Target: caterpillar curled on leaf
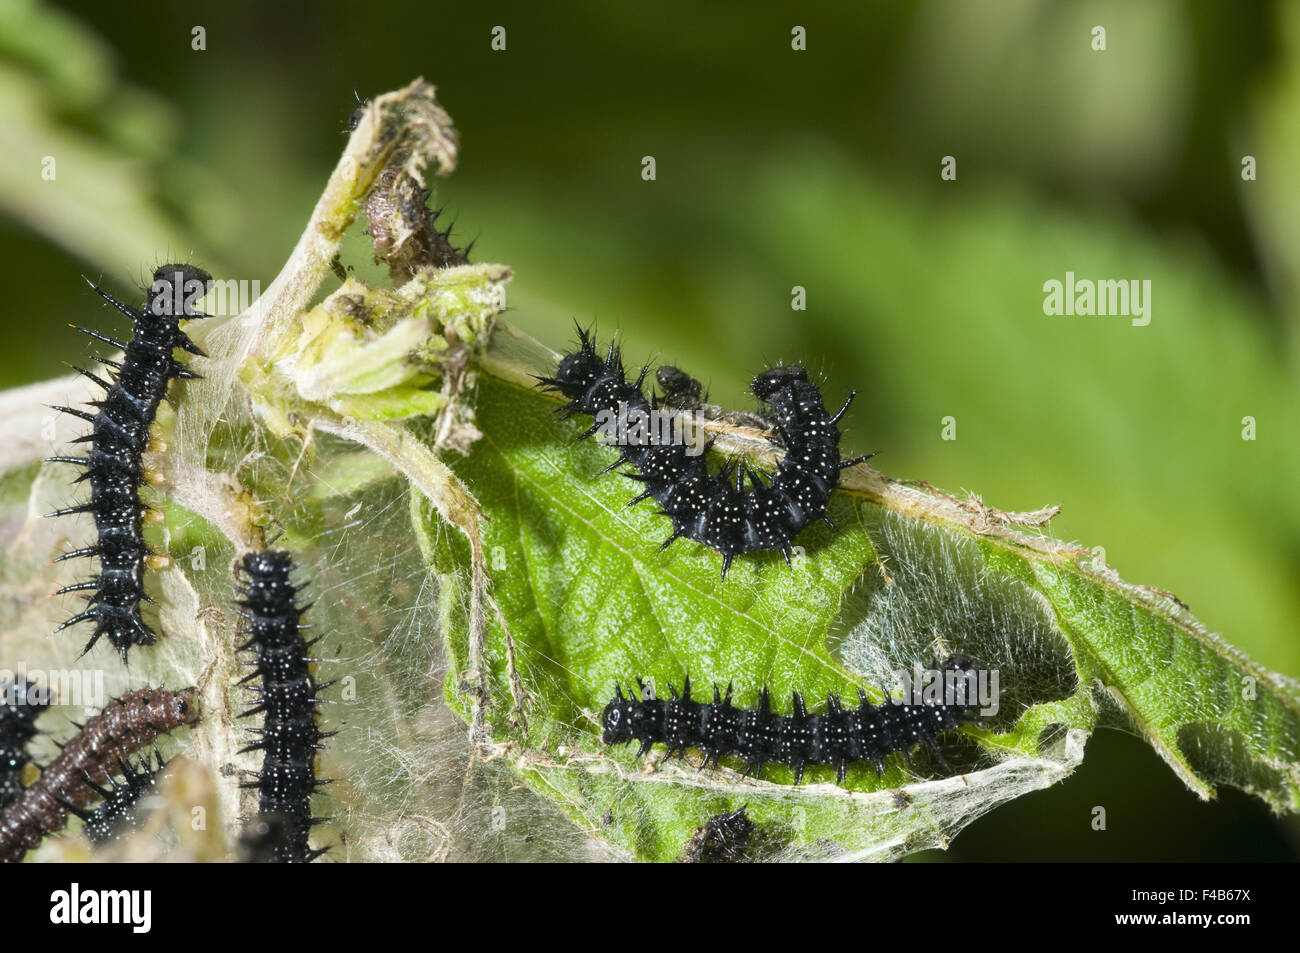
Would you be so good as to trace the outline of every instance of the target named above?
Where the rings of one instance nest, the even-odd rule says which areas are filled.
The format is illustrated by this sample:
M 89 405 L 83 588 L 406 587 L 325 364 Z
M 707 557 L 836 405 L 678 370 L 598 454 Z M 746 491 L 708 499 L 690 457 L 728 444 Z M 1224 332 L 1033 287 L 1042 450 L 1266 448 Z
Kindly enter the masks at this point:
M 714 474 L 705 462 L 711 440 L 699 451 L 682 438 L 678 410 L 667 416 L 668 427 L 655 424 L 655 408 L 642 391 L 648 364 L 633 383 L 626 379 L 619 350 L 612 342 L 604 360 L 598 355 L 591 335 L 579 327 L 580 349 L 561 358 L 555 377 L 537 378 L 544 389 L 558 391 L 569 400 L 563 410 L 566 417 L 581 413 L 596 420 L 582 437 L 605 431 L 622 453 L 609 470 L 627 462 L 639 472 L 624 474 L 642 484 L 644 489 L 629 505 L 652 499 L 671 521 L 673 530 L 661 550 L 682 536 L 699 542 L 721 554 L 723 579 L 736 556 L 757 551 L 782 551 L 789 562 L 795 537 L 813 521 L 823 520 L 833 527 L 825 511 L 841 470 L 869 459 L 871 455 L 841 461 L 838 422 L 853 401 L 853 393 L 833 416 L 826 411 L 819 389 L 809 381 L 805 369 L 795 365 L 773 367 L 755 376 L 750 390 L 771 412 L 786 453 L 768 483 L 746 464 L 730 461 Z
M 25 767 L 32 761 L 28 750 L 31 741 L 39 732 L 35 724 L 38 716 L 51 705 L 49 691 L 21 677 L 11 682 L 0 683 L 0 809 L 16 800 L 23 790 L 22 775 Z
M 640 742 L 639 756 L 648 753 L 654 744 L 666 744 L 668 757 L 696 748 L 704 755 L 704 766 L 734 755 L 746 763 L 746 773 L 757 775 L 768 762 L 792 767 L 798 785 L 807 766 L 834 765 L 838 782 L 843 782 L 849 764 L 868 761 L 882 774 L 885 759 L 893 753 L 907 753 L 918 744 L 926 744 L 943 764 L 936 736 L 961 724 L 978 720 L 976 684 L 982 669 L 964 656 L 952 656 L 938 668 L 942 697 L 926 695 L 916 699 L 874 705 L 859 691 L 859 705 L 846 708 L 836 694 L 829 695 L 825 713 L 810 714 L 800 692 L 793 693 L 791 715 L 773 713 L 769 691 L 764 687 L 754 710 L 733 706 L 731 685 L 723 696 L 714 685 L 712 704 L 691 699 L 689 678 L 680 697 L 674 688 L 670 699 L 657 699 L 652 690 L 643 691 L 643 697 L 625 696 L 620 686 L 602 714 L 603 740 L 606 745 Z
M 142 799 L 156 790 L 158 777 L 166 767 L 161 754 L 155 750 L 152 756 L 157 761 L 156 768 L 148 753 L 137 765 L 128 760 L 119 762 L 116 773 L 123 777 L 120 783 L 114 775 L 109 776 L 109 786 L 105 787 L 87 779 L 87 783 L 102 800 L 94 810 L 83 809 L 69 803 L 63 805 L 83 822 L 82 833 L 97 847 L 118 839 L 140 826 L 141 816 L 139 809 Z
M 103 397 L 91 403 L 95 413 L 62 405 L 52 408 L 90 422 L 90 432 L 72 442 L 89 444 L 88 455 L 48 457 L 46 461 L 72 464 L 84 470 L 74 483 L 89 482 L 89 500 L 46 515 L 92 514 L 96 529 L 95 544 L 61 554 L 55 561 L 94 556 L 99 560 L 98 576 L 63 588 L 55 594 L 88 591 L 87 607 L 60 625 L 58 631 L 83 621 L 91 621 L 95 628 L 82 654 L 105 636 L 126 662 L 130 646 L 153 644 L 157 638 L 141 617 L 141 601 L 149 601 L 142 586 L 148 550 L 141 535 L 145 507 L 137 492 L 145 480 L 141 461 L 160 402 L 165 398 L 170 380 L 199 377 L 173 356 L 177 347 L 202 356 L 202 351 L 179 329 L 179 320 L 206 316 L 193 308 L 193 302 L 208 292 L 212 279 L 205 271 L 190 265 L 168 264 L 157 268 L 144 305 L 137 310 L 126 306 L 92 283 L 91 288 L 132 322 L 132 337 L 125 342 L 84 327 L 78 330 L 123 350 L 121 362 L 96 356 L 92 359 L 107 367 L 107 379 L 78 366 L 73 368 L 105 390 Z
M 179 691 L 148 688 L 130 692 L 109 703 L 101 712 L 88 719 L 57 756 L 12 804 L 0 811 L 0 862 L 17 862 L 46 835 L 64 828 L 69 809 L 81 809 L 98 799 L 97 786 L 106 785 L 122 763 L 166 733 L 200 720 L 193 687 Z
M 327 781 L 316 778 L 316 756 L 332 733 L 321 732 L 318 722 L 319 692 L 333 683 L 317 684 L 311 670 L 315 661 L 308 652 L 317 639 L 303 639 L 302 609 L 295 598 L 303 587 L 294 585 L 292 555 L 284 551 L 266 551 L 246 554 L 239 565 L 242 593 L 238 603 L 247 625 L 240 631 L 249 637 L 238 649 L 252 653 L 251 672 L 240 684 L 259 679 L 255 706 L 240 716 L 264 715 L 261 729 L 252 729 L 259 739 L 242 751 L 262 750 L 262 769 L 241 786 L 258 790 L 258 817 L 251 820 L 266 828 L 272 841 L 263 845 L 263 852 L 273 862 L 308 863 L 325 852 L 309 846 L 310 829 L 324 819 L 311 816 L 311 795 Z

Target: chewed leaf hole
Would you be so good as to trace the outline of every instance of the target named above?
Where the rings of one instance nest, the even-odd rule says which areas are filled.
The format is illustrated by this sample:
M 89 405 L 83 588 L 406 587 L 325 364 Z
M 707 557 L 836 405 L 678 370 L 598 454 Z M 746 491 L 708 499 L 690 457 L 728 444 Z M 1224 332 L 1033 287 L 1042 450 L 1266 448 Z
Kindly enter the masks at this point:
M 832 626 L 832 650 L 848 668 L 868 682 L 890 691 L 902 689 L 901 674 L 955 653 L 966 654 L 997 675 L 997 710 L 984 721 L 993 731 L 1008 731 L 1031 706 L 1068 698 L 1078 690 L 1077 674 L 1070 650 L 1042 598 L 1017 579 L 989 566 L 979 544 L 935 526 L 922 526 L 864 503 L 861 514 L 881 561 L 864 572 L 847 593 L 839 615 Z

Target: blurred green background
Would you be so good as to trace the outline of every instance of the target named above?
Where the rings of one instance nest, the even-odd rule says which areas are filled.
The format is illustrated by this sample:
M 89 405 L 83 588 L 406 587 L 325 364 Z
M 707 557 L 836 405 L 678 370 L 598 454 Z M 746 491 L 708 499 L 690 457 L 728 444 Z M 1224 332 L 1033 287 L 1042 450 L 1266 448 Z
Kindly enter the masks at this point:
M 708 383 L 714 400 L 748 408 L 747 379 L 768 360 L 803 360 L 824 375 L 829 402 L 856 386 L 848 449 L 883 451 L 876 464 L 889 475 L 977 493 L 1002 510 L 1063 504 L 1052 532 L 1097 547 L 1127 579 L 1175 591 L 1206 624 L 1271 668 L 1300 676 L 1300 541 L 1297 304 L 1300 270 L 1300 4 L 944 2 L 825 6 L 751 3 L 729 10 L 683 5 L 324 3 L 284 10 L 260 4 L 111 5 L 0 0 L 0 256 L 8 268 L 0 387 L 47 378 L 90 349 L 65 323 L 113 324 L 78 276 L 84 273 L 127 295 L 158 262 L 191 258 L 221 276 L 270 282 L 289 253 L 338 154 L 355 99 L 427 77 L 462 130 L 462 166 L 436 194 L 478 259 L 513 266 L 509 319 L 555 348 L 568 343 L 574 318 L 623 335 L 630 358 L 679 363 Z M 983 817 L 933 860 L 1297 859 L 1300 829 L 1235 790 L 1200 804 L 1142 742 L 1114 731 L 1098 733 L 1076 777 Z M 1043 315 L 1043 282 L 1078 277 L 1151 280 L 1151 322 Z M 363 269 L 368 255 L 359 234 L 344 258 Z M 1091 830 L 1092 806 L 1106 806 L 1109 830 Z M 807 288 L 807 311 L 790 309 L 792 286 Z M 957 181 L 939 179 L 944 155 L 956 157 Z M 791 51 L 793 26 L 807 28 L 807 51 Z M 1242 181 L 1242 156 L 1255 156 L 1258 180 Z M 506 27 L 506 51 L 491 50 L 491 29 Z M 642 181 L 644 155 L 656 157 L 657 180 Z M 56 157 L 57 179 L 41 179 L 42 157 Z M 956 418 L 957 440 L 940 439 L 945 416 Z M 191 49 L 192 27 L 205 28 L 206 51 Z M 1091 49 L 1095 25 L 1106 28 L 1106 51 Z M 1257 440 L 1241 439 L 1246 415 L 1256 419 Z

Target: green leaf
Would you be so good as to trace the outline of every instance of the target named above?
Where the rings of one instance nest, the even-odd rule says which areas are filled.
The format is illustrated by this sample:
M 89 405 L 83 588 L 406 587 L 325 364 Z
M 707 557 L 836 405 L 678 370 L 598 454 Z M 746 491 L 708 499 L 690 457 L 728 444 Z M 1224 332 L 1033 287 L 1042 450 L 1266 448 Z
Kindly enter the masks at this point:
M 636 484 L 602 470 L 617 454 L 593 441 L 575 442 L 580 425 L 556 420 L 555 403 L 522 384 L 523 373 L 479 387 L 476 416 L 485 437 L 456 469 L 487 515 L 483 540 L 503 621 L 488 632 L 489 732 L 527 781 L 556 802 L 585 829 L 642 859 L 673 860 L 708 816 L 746 804 L 781 856 L 893 857 L 945 842 L 970 820 L 1009 798 L 1063 778 L 1078 763 L 1087 734 L 1119 699 L 1135 725 L 1203 796 L 1215 780 L 1246 785 L 1279 809 L 1296 808 L 1295 740 L 1300 734 L 1300 710 L 1280 679 L 1261 671 L 1200 628 L 1173 602 L 1123 585 L 1084 552 L 1016 527 L 1017 516 L 871 476 L 835 495 L 830 512 L 839 530 L 809 529 L 797 541 L 806 549 L 790 570 L 776 553 L 744 558 L 719 582 L 720 557 L 690 542 L 659 553 L 668 524 L 649 507 L 625 508 Z M 618 684 L 649 677 L 663 690 L 689 676 L 696 687 L 733 682 L 744 705 L 765 685 L 781 700 L 797 689 L 812 699 L 862 690 L 878 699 L 895 674 L 944 651 L 964 651 L 1001 670 L 1003 708 L 986 729 L 964 728 L 956 759 L 966 770 L 952 778 L 921 756 L 890 759 L 884 776 L 858 765 L 838 788 L 831 769 L 810 770 L 798 788 L 788 768 L 770 765 L 757 780 L 742 777 L 737 763 L 707 771 L 605 748 L 599 740 L 599 714 Z M 465 625 L 448 627 L 453 661 L 448 698 L 469 655 Z M 1210 710 L 1230 713 L 1231 736 L 1209 737 L 1203 723 Z M 1235 703 L 1239 679 L 1253 677 L 1259 700 Z M 1213 758 L 1227 759 L 1234 770 L 1210 770 Z M 470 718 L 471 700 L 463 694 L 457 709 Z
M 615 455 L 555 416 L 556 403 L 536 390 L 533 375 L 553 372 L 555 355 L 496 318 L 509 269 L 488 264 L 417 275 L 392 293 L 353 283 L 310 308 L 366 193 L 385 169 L 420 179 L 426 164 L 442 173 L 456 164 L 454 126 L 419 81 L 371 102 L 290 261 L 250 314 L 201 324 L 205 377 L 179 386 L 175 413 L 161 412 L 145 467 L 160 478 L 147 497 L 164 512 L 149 541 L 172 556 L 172 568 L 146 578 L 158 601 L 159 645 L 106 678 L 114 692 L 130 679 L 200 686 L 205 716 L 189 747 L 228 823 L 252 808 L 239 777 L 258 765 L 238 727 L 237 617 L 229 605 L 229 565 L 240 552 L 274 543 L 293 550 L 312 583 L 311 623 L 322 636 L 322 664 L 337 683 L 325 727 L 339 730 L 324 753 L 333 839 L 345 859 L 618 855 L 671 861 L 708 816 L 746 806 L 760 829 L 755 855 L 764 859 L 895 858 L 946 841 L 984 811 L 1070 774 L 1096 726 L 1121 725 L 1141 733 L 1201 797 L 1223 782 L 1251 790 L 1280 812 L 1299 808 L 1300 691 L 1207 632 L 1172 595 L 1125 583 L 1090 551 L 1052 539 L 1044 529 L 1057 509 L 1017 515 L 861 467 L 847 471 L 829 510 L 840 529 L 809 528 L 793 568 L 773 554 L 742 558 L 722 583 L 718 555 L 683 541 L 659 553 L 667 522 L 648 508 L 626 509 L 631 483 L 602 471 Z M 706 771 L 601 745 L 598 718 L 617 681 L 734 683 L 742 704 L 767 685 L 786 711 L 789 692 L 884 695 L 902 671 L 948 651 L 966 651 L 999 673 L 1002 689 L 996 714 L 949 737 L 942 766 L 923 753 L 889 759 L 883 777 L 860 765 L 838 786 L 829 770 L 811 770 L 799 786 L 781 765 L 747 779 L 733 762 Z M 71 579 L 74 567 L 48 560 L 90 528 L 33 517 L 67 501 L 66 472 L 35 461 L 73 435 L 46 432 L 47 406 L 91 397 L 83 381 L 59 380 L 2 395 L 0 417 L 15 436 L 0 454 L 0 514 L 21 532 L 0 558 L 8 598 L 0 601 L 0 640 L 7 658 L 59 672 L 76 660 L 77 642 L 48 637 L 56 607 L 43 596 Z M 757 432 L 706 419 L 720 452 L 775 466 L 778 452 Z M 525 818 L 497 841 L 496 813 Z

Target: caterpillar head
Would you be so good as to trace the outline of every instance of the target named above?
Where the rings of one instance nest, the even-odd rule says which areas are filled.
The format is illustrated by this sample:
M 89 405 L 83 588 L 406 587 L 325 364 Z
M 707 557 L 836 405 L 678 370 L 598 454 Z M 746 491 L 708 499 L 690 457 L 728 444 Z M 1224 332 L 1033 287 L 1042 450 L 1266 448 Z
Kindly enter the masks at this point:
M 558 390 L 573 402 L 565 407 L 568 416 L 575 412 L 594 413 L 596 408 L 590 390 L 601 378 L 612 377 L 611 371 L 616 369 L 619 381 L 623 377 L 618 348 L 611 345 L 608 357 L 604 361 L 598 356 L 591 334 L 579 326 L 578 331 L 580 346 L 578 350 L 562 357 L 554 377 L 537 377 L 540 386 L 546 390 Z
M 624 696 L 620 686 L 616 686 L 616 697 L 605 707 L 602 717 L 603 743 L 607 745 L 626 743 L 633 739 L 633 724 L 636 712 L 636 703 L 634 699 Z
M 602 360 L 596 352 L 594 340 L 590 332 L 578 326 L 577 330 L 580 346 L 577 351 L 568 354 L 560 361 L 555 378 L 547 381 L 568 395 L 583 392 L 613 366 L 618 350 L 611 344 L 609 360 Z
M 204 313 L 197 309 L 196 302 L 207 294 L 213 282 L 212 276 L 204 270 L 189 264 L 172 263 L 161 265 L 155 270 L 152 283 L 148 290 L 146 313 L 175 320 L 186 318 L 206 317 Z
M 571 389 L 578 391 L 590 387 L 605 371 L 604 363 L 593 351 L 589 352 L 584 349 L 568 355 L 561 360 L 555 378 L 561 390 L 567 393 Z
M 129 693 L 118 698 L 118 703 L 136 713 L 141 722 L 159 732 L 166 732 L 179 725 L 192 725 L 200 721 L 200 711 L 196 696 L 197 690 L 192 687 L 175 691 L 163 689 L 146 689 Z
M 759 400 L 767 402 L 780 391 L 788 389 L 798 384 L 808 383 L 807 369 L 799 365 L 783 365 L 767 369 L 755 377 L 751 385 L 751 390 Z
M 703 388 L 701 382 L 673 365 L 662 365 L 656 371 L 655 378 L 665 402 L 672 404 L 682 404 L 688 407 L 693 407 L 699 404 L 703 395 Z

